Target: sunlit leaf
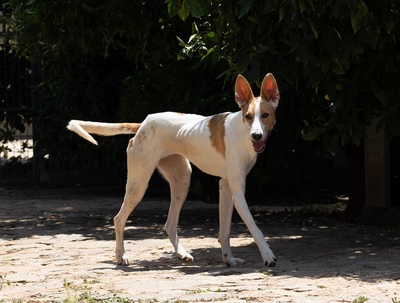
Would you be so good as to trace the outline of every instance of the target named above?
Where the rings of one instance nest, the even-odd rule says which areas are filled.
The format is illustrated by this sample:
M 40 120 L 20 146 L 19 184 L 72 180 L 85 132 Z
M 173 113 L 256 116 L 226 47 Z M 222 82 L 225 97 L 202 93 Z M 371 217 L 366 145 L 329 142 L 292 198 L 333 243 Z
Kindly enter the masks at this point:
M 186 20 L 189 15 L 190 11 L 190 6 L 188 5 L 187 0 L 183 0 L 181 6 L 178 10 L 178 16 L 184 21 Z

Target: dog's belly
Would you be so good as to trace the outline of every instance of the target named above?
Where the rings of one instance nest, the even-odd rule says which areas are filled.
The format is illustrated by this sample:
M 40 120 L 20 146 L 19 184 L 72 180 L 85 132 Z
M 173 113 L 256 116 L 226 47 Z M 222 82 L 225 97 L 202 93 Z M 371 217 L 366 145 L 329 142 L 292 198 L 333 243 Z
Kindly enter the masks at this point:
M 211 175 L 216 176 L 223 178 L 227 178 L 226 166 L 226 162 L 224 157 L 217 152 L 216 152 L 215 148 L 211 146 L 211 144 L 196 142 L 186 142 L 180 141 L 175 144 L 169 146 L 168 150 L 168 154 L 179 154 L 187 159 L 194 165 L 204 172 Z
M 211 175 L 223 178 L 227 178 L 227 176 L 225 160 L 217 155 L 217 158 L 211 159 L 208 157 L 187 157 L 188 160 L 202 171 L 210 175 Z
M 227 135 L 225 131 L 220 131 L 214 129 L 216 125 L 210 122 L 213 116 L 207 117 L 190 114 L 182 114 L 169 112 L 156 114 L 149 116 L 150 120 L 143 124 L 139 132 L 145 132 L 152 135 L 148 135 L 144 144 L 153 146 L 149 149 L 154 149 L 161 152 L 161 158 L 166 157 L 172 154 L 179 154 L 186 158 L 194 165 L 204 172 L 211 175 L 223 178 L 227 178 L 226 143 L 225 136 Z M 248 154 L 247 146 L 245 149 L 242 144 L 237 146 L 234 144 L 235 154 L 244 154 L 243 159 L 239 159 L 241 163 L 251 160 L 255 156 Z M 232 119 L 236 117 L 241 124 L 241 118 L 240 112 L 239 115 L 230 114 L 218 117 L 222 120 L 215 121 L 220 123 L 224 122 L 224 117 Z M 239 152 L 238 149 L 244 149 Z

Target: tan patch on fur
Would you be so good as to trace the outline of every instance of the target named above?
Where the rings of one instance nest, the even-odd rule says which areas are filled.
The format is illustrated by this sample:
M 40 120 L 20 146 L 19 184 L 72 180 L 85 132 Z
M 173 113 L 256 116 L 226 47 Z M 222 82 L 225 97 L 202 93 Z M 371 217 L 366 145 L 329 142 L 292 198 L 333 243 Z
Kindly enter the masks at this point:
M 275 108 L 273 107 L 271 103 L 261 99 L 260 102 L 260 113 L 261 117 L 262 117 L 264 113 L 268 113 L 268 117 L 264 119 L 262 119 L 262 122 L 265 126 L 267 131 L 268 131 L 272 130 L 276 122 L 275 112 Z M 243 122 L 246 122 L 250 124 L 254 122 L 253 121 L 255 113 L 256 102 L 254 98 L 253 100 L 244 106 L 243 106 L 242 110 L 242 114 Z M 246 116 L 247 115 L 252 115 L 253 119 L 249 120 L 245 118 Z
M 221 114 L 217 114 L 211 117 L 208 122 L 208 127 L 210 131 L 210 138 L 212 146 L 216 149 L 216 151 L 222 155 L 225 159 L 225 143 L 224 139 L 225 135 L 225 120 L 229 113 L 223 113 Z
M 136 134 L 141 125 L 141 123 L 121 123 L 121 124 L 120 128 L 125 130 L 129 132 L 130 133 Z
M 246 104 L 246 105 L 242 107 L 242 116 L 243 122 L 247 121 L 248 120 L 244 117 L 249 114 L 254 118 L 255 112 L 255 99 L 252 99 L 251 101 Z
M 275 125 L 276 121 L 275 113 L 275 109 L 271 104 L 270 102 L 266 102 L 265 100 L 261 100 L 260 110 L 262 116 L 264 113 L 268 113 L 269 114 L 268 118 L 264 119 L 263 118 L 263 122 L 266 127 L 267 131 L 271 131 Z
M 136 137 L 135 137 L 138 144 L 142 144 L 145 139 L 146 141 L 147 137 L 147 133 L 145 129 L 142 129 L 141 132 L 138 133 Z

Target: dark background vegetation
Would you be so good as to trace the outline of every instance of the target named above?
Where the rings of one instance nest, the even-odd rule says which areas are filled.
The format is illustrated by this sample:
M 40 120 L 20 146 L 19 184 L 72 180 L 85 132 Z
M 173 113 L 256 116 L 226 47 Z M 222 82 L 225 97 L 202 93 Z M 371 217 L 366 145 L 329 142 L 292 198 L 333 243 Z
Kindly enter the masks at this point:
M 30 63 L 32 68 L 27 75 L 33 78 L 32 93 L 34 102 L 15 114 L 3 109 L 0 113 L 0 121 L 6 122 L 9 132 L 0 132 L 0 139 L 4 140 L 16 129 L 23 129 L 23 122 L 34 122 L 37 134 L 35 148 L 42 172 L 95 170 L 110 173 L 118 185 L 125 182 L 125 159 L 126 137 L 100 138 L 97 148 L 64 129 L 69 119 L 78 119 L 113 122 L 126 121 L 141 121 L 147 114 L 167 110 L 205 114 L 238 110 L 233 97 L 233 83 L 238 74 L 244 74 L 256 92 L 265 73 L 272 72 L 277 80 L 281 91 L 281 100 L 277 112 L 278 122 L 267 147 L 249 177 L 247 193 L 252 201 L 266 204 L 271 196 L 287 198 L 310 193 L 336 195 L 350 192 L 350 210 L 356 215 L 362 207 L 363 200 L 357 199 L 363 193 L 363 139 L 373 119 L 379 117 L 377 131 L 385 130 L 392 139 L 392 154 L 399 152 L 400 106 L 399 96 L 400 70 L 399 32 L 400 26 L 399 4 L 394 0 L 241 0 L 237 1 L 185 0 L 150 1 L 116 0 L 58 0 L 50 1 L 24 0 L 9 0 L 2 3 L 2 19 L 7 28 L 2 50 Z M 194 192 L 199 192 L 212 202 L 216 199 L 216 181 L 195 172 Z M 392 174 L 399 174 L 399 162 L 394 157 Z M 3 98 L 1 107 L 6 108 L 7 98 Z

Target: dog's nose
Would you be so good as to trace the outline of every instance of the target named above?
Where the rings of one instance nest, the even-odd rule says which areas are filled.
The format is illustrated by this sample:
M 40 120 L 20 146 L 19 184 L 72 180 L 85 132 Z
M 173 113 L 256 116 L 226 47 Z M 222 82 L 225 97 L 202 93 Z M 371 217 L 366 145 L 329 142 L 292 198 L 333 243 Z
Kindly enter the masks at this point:
M 253 133 L 252 136 L 253 139 L 257 141 L 261 140 L 262 136 L 262 134 L 257 133 Z

